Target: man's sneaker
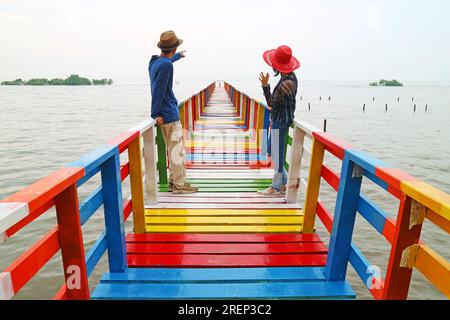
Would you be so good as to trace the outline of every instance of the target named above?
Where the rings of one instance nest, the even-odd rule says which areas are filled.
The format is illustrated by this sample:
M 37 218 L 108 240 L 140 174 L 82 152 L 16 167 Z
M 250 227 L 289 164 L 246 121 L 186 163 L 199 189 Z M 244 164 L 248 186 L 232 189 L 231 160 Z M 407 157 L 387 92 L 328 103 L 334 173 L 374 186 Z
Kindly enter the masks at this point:
M 281 194 L 284 195 L 285 195 L 287 190 L 287 186 L 285 185 L 284 184 L 281 188 Z
M 257 193 L 261 195 L 269 195 L 267 196 L 276 195 L 280 195 L 282 194 L 281 191 L 278 191 L 271 187 L 266 188 L 268 189 L 258 191 Z
M 169 182 L 168 189 L 169 192 L 172 192 L 174 187 L 173 182 Z
M 183 187 L 179 188 L 175 186 L 173 188 L 173 193 L 176 194 L 188 194 L 195 193 L 197 192 L 199 188 L 198 187 L 194 187 L 186 183 Z

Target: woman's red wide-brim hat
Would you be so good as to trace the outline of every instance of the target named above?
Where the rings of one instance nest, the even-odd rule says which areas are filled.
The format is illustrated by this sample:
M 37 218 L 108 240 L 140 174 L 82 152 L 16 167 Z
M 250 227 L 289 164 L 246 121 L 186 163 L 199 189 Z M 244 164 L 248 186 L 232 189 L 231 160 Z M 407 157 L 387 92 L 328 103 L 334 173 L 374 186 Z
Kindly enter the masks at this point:
M 282 73 L 290 73 L 294 71 L 300 67 L 300 62 L 292 55 L 292 51 L 290 47 L 284 45 L 275 49 L 266 51 L 263 55 L 265 62 L 276 70 Z

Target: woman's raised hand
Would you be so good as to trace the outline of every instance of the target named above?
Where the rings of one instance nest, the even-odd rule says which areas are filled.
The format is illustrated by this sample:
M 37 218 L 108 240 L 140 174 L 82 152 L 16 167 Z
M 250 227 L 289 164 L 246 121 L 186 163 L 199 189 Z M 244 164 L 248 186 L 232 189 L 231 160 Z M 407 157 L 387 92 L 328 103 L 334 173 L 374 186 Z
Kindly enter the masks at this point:
M 267 86 L 269 83 L 270 76 L 267 72 L 265 76 L 263 72 L 261 72 L 259 77 L 260 83 L 261 81 L 262 86 Z

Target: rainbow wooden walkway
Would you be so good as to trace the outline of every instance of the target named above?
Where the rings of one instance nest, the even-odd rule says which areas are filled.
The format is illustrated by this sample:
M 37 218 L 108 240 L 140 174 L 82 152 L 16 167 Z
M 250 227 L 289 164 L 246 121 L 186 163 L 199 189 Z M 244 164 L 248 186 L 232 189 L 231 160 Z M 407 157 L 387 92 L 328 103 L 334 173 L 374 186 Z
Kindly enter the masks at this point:
M 285 145 L 289 156 L 285 165 L 289 172 L 288 190 L 285 196 L 267 197 L 255 194 L 270 184 L 273 171 L 267 148 L 270 124 L 268 107 L 222 82 L 216 82 L 180 104 L 180 115 L 183 124 L 188 181 L 200 187 L 200 193 L 189 195 L 175 195 L 168 192 L 167 161 L 164 142 L 153 120 L 145 121 L 78 160 L 0 202 L 0 235 L 6 240 L 51 208 L 56 207 L 58 224 L 0 274 L 0 298 L 12 298 L 60 249 L 63 262 L 65 281 L 54 299 L 355 299 L 355 294 L 346 278 L 348 264 L 353 267 L 375 299 L 406 299 L 413 268 L 417 269 L 446 296 L 450 298 L 450 264 L 419 239 L 425 218 L 446 232 L 450 232 L 450 196 L 303 122 L 295 122 Z M 392 246 L 385 274 L 371 264 L 352 241 L 357 212 Z M 368 179 L 400 202 L 397 215 L 385 212 L 361 190 L 362 179 Z M 86 248 L 81 227 L 103 207 L 106 228 L 92 247 Z M 94 288 L 89 288 L 88 278 L 107 251 L 109 270 Z M 334 214 L 327 209 L 331 204 L 319 200 L 320 186 L 326 183 L 338 192 Z M 101 175 L 101 185 L 87 198 L 79 199 L 77 189 L 97 174 Z M 315 231 L 316 215 L 331 234 L 330 243 L 324 243 Z M 339 175 L 324 161 L 325 152 L 343 161 Z M 122 182 L 130 178 L 131 198 L 123 199 Z M 300 177 L 300 169 L 306 158 L 310 163 L 308 177 Z M 135 232 L 125 235 L 124 224 L 132 217 Z M 305 203 L 297 203 L 299 188 L 305 188 Z

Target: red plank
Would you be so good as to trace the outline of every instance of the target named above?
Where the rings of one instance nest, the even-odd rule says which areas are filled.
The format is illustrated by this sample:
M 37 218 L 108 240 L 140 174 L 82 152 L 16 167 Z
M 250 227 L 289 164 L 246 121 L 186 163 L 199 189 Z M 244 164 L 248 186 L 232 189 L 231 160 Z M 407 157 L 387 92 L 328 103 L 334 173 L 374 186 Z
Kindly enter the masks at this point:
M 334 190 L 338 191 L 339 187 L 339 184 L 340 180 L 338 175 L 330 168 L 324 164 L 322 164 L 322 168 L 321 175 L 324 179 Z
M 9 267 L 4 270 L 6 272 L 10 272 L 15 294 L 16 293 L 53 257 L 60 248 L 59 244 L 58 229 L 55 227 L 44 236 L 12 263 Z
M 330 234 L 332 232 L 333 218 L 330 212 L 327 210 L 322 202 L 318 201 L 317 206 L 317 214 L 320 219 Z
M 388 242 L 392 244 L 394 236 L 395 230 L 395 223 L 396 223 L 394 219 L 389 217 L 390 218 L 387 218 L 385 223 L 384 228 L 382 233 Z
M 402 181 L 419 181 L 418 179 L 407 174 L 398 169 L 392 168 L 376 168 L 375 172 L 377 177 L 378 177 L 387 183 L 391 186 L 398 190 L 400 190 L 400 186 Z
M 124 211 L 123 209 L 124 221 L 126 222 L 131 214 L 132 212 L 132 200 L 130 199 L 128 200 L 126 200 L 123 205 Z
M 148 253 L 155 254 L 261 254 L 268 253 L 272 254 L 287 253 L 326 253 L 327 249 L 323 243 L 318 242 L 314 243 L 237 243 L 233 244 L 225 243 L 127 243 L 127 253 L 130 254 Z
M 326 262 L 326 254 L 273 254 L 231 255 L 206 255 L 184 254 L 180 255 L 164 254 L 160 255 L 156 254 L 128 254 L 128 262 L 130 267 L 207 267 L 246 267 L 291 266 L 324 266 Z
M 206 242 L 227 243 L 262 243 L 306 242 L 321 242 L 319 235 L 315 234 L 158 234 L 131 234 L 127 235 L 126 240 L 128 242 L 183 242 L 188 243 L 197 242 L 208 243 Z
M 28 203 L 30 214 L 53 199 L 57 195 L 84 176 L 84 168 L 61 168 L 20 191 L 12 195 L 1 201 L 2 202 L 23 202 Z
M 126 150 L 128 146 L 132 141 L 140 136 L 140 132 L 138 131 L 127 131 L 123 132 L 112 140 L 108 141 L 109 144 L 113 145 L 117 145 L 119 149 L 119 153 L 121 153 Z
M 130 171 L 129 166 L 129 162 L 127 162 L 122 165 L 121 166 L 121 181 L 123 182 L 129 175 Z
M 325 149 L 337 157 L 342 160 L 343 159 L 345 154 L 345 150 L 351 148 L 351 145 L 350 145 L 343 141 L 327 133 L 321 132 L 313 132 L 314 137 L 325 145 Z
M 57 196 L 54 201 L 57 215 L 59 240 L 67 289 L 67 297 L 72 300 L 87 300 L 90 296 L 86 266 L 84 248 L 81 225 L 77 191 L 77 186 L 74 184 Z

